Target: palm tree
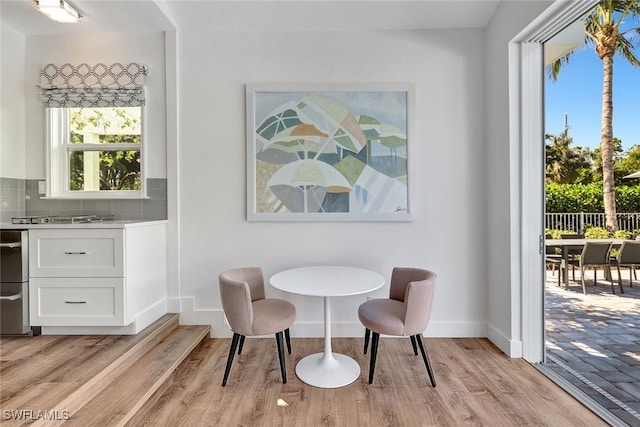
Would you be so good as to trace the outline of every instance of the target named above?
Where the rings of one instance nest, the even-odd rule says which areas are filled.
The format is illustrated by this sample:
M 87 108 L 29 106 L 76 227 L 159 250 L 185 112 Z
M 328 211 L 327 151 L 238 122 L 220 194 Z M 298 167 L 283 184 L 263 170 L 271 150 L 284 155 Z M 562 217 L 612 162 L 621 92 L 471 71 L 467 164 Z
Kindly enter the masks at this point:
M 640 66 L 640 61 L 633 53 L 634 46 L 633 41 L 634 36 L 640 36 L 640 26 L 622 31 L 620 27 L 626 17 L 635 19 L 640 17 L 640 0 L 603 0 L 585 20 L 586 45 L 594 48 L 602 62 L 603 66 L 602 120 L 601 129 L 601 140 L 600 144 L 602 159 L 603 189 L 603 198 L 606 220 L 606 228 L 612 232 L 617 230 L 615 199 L 614 168 L 613 157 L 613 126 L 612 122 L 613 110 L 612 94 L 613 80 L 613 60 L 616 53 L 634 66 Z M 562 66 L 566 65 L 571 57 L 570 53 L 555 61 L 551 66 L 551 77 L 556 80 Z
M 568 118 L 565 113 L 565 123 L 563 132 L 559 135 L 546 134 L 545 138 L 550 144 L 545 144 L 546 168 L 546 181 L 555 183 L 570 184 L 582 182 L 586 179 L 590 179 L 590 151 L 579 147 L 575 148 L 569 147 L 573 142 L 573 138 L 569 136 L 569 129 Z

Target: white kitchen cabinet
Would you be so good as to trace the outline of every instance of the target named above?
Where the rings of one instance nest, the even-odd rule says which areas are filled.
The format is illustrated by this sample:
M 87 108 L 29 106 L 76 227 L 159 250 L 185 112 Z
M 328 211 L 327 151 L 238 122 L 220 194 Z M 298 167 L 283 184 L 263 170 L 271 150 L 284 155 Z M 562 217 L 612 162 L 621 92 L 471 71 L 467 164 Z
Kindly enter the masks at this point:
M 30 313 L 35 313 L 37 320 L 32 317 L 31 323 L 35 325 L 54 326 L 117 326 L 127 324 L 124 312 L 126 303 L 124 290 L 125 286 L 124 278 L 32 278 L 31 285 L 33 290 L 31 300 L 34 304 Z
M 124 229 L 52 229 L 50 230 L 30 230 L 30 236 L 31 252 L 29 269 L 30 277 L 42 277 L 46 278 L 59 277 L 124 277 L 124 264 L 125 260 L 124 245 L 125 233 Z
M 53 333 L 74 334 L 87 333 L 122 334 L 139 332 L 166 312 L 167 287 L 166 274 L 166 224 L 162 222 L 127 227 L 121 225 L 115 228 L 88 228 L 80 226 L 73 228 L 33 228 L 29 229 L 30 319 L 32 325 L 42 326 L 42 334 Z

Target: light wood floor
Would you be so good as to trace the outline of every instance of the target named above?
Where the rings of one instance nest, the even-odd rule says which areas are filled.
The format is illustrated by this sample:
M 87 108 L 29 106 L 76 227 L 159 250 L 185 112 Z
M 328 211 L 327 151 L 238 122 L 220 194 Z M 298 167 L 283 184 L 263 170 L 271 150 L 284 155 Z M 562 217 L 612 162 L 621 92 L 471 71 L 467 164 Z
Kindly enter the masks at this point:
M 295 377 L 295 363 L 303 357 L 322 350 L 322 339 L 292 339 L 293 354 L 287 357 L 288 384 L 281 384 L 274 339 L 247 339 L 242 355 L 237 355 L 226 387 L 220 387 L 230 339 L 207 339 L 186 359 L 163 389 L 158 391 L 127 425 L 200 426 L 522 426 L 595 426 L 606 425 L 603 421 L 523 360 L 508 358 L 486 339 L 427 339 L 426 343 L 437 381 L 437 388 L 431 388 L 421 356 L 414 356 L 409 339 L 381 338 L 374 384 L 367 384 L 368 356 L 362 355 L 362 339 L 342 339 L 333 340 L 333 350 L 354 357 L 363 369 L 360 378 L 349 386 L 336 389 L 319 389 L 304 384 Z

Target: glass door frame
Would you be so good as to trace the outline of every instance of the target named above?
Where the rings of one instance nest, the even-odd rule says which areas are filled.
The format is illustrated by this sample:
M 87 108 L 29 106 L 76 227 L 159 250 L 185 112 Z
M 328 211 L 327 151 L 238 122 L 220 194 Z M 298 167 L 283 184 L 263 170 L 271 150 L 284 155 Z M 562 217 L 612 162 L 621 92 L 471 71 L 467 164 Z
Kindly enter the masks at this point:
M 556 1 L 512 40 L 509 45 L 509 97 L 510 148 L 519 164 L 511 166 L 511 182 L 519 196 L 519 208 L 513 211 L 511 220 L 519 225 L 520 236 L 512 236 L 512 247 L 519 249 L 523 358 L 531 363 L 545 363 L 544 290 L 544 148 L 544 43 L 599 4 L 599 0 L 578 0 L 574 1 Z

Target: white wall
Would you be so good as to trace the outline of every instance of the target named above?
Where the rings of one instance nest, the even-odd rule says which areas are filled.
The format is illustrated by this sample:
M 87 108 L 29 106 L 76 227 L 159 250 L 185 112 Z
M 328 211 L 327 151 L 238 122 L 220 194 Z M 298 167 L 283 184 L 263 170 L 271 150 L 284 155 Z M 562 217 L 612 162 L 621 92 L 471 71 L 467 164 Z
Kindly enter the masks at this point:
M 24 68 L 25 60 L 25 36 L 6 26 L 1 26 L 0 45 L 0 61 L 2 65 L 0 75 L 0 107 L 1 111 L 0 118 L 0 177 L 24 179 L 25 174 L 25 116 L 24 112 L 25 100 L 24 94 L 25 78 Z
M 443 30 L 435 31 L 339 32 L 181 32 L 178 45 L 179 73 L 180 230 L 182 321 L 188 323 L 212 322 L 215 336 L 225 336 L 229 333 L 222 321 L 217 275 L 228 267 L 262 265 L 266 278 L 283 269 L 312 264 L 347 264 L 376 270 L 389 278 L 392 266 L 416 266 L 434 270 L 440 276 L 428 336 L 486 336 L 487 313 L 486 188 L 484 106 L 484 47 L 482 30 Z M 410 146 L 410 200 L 414 221 L 410 223 L 286 223 L 246 222 L 246 158 L 244 85 L 248 83 L 321 82 L 364 82 L 410 82 L 415 84 L 415 121 Z M 296 303 L 298 315 L 291 333 L 295 336 L 322 336 L 322 300 L 291 296 L 269 289 L 269 294 L 286 298 Z M 357 336 L 363 331 L 357 318 L 357 307 L 367 296 L 336 299 L 333 303 L 334 335 Z M 387 286 L 374 295 L 387 295 Z
M 166 178 L 166 125 L 165 102 L 165 57 L 163 33 L 143 33 L 139 34 L 96 34 L 77 36 L 27 36 L 26 41 L 26 63 L 24 77 L 26 83 L 25 87 L 26 117 L 30 118 L 26 134 L 26 149 L 29 154 L 25 174 L 27 179 L 45 179 L 45 156 L 44 109 L 36 86 L 40 81 L 40 71 L 43 66 L 49 63 L 61 64 L 131 62 L 140 62 L 149 66 L 149 75 L 145 77 L 147 104 L 144 115 L 147 178 Z
M 171 126 L 178 126 L 178 139 L 169 141 L 169 153 L 179 156 L 178 167 L 166 175 L 164 83 L 165 57 L 163 34 L 109 34 L 75 37 L 27 37 L 25 57 L 19 34 L 9 34 L 10 47 L 6 49 L 7 31 L 2 30 L 2 159 L 7 148 L 5 109 L 6 76 L 24 77 L 26 118 L 17 117 L 10 137 L 24 140 L 26 167 L 10 163 L 18 178 L 39 179 L 44 177 L 43 127 L 35 118 L 43 116 L 36 86 L 41 65 L 51 62 L 143 61 L 150 66 L 148 97 L 150 101 L 149 177 L 166 177 L 177 188 L 171 226 L 177 230 L 172 239 L 177 247 L 169 261 L 177 277 L 170 283 L 173 307 L 182 307 L 182 323 L 212 323 L 214 336 L 227 336 L 219 300 L 217 274 L 230 267 L 262 265 L 266 278 L 283 269 L 312 264 L 349 264 L 373 269 L 389 277 L 393 265 L 432 268 L 440 277 L 428 336 L 488 336 L 510 355 L 521 339 L 519 272 L 514 266 L 512 213 L 519 203 L 509 194 L 516 182 L 510 181 L 510 168 L 519 168 L 509 144 L 508 83 L 508 41 L 550 2 L 502 2 L 489 29 L 468 30 L 356 32 L 179 32 L 168 56 L 177 66 L 178 117 L 168 117 Z M 244 85 L 250 83 L 321 82 L 365 82 L 410 82 L 415 84 L 415 120 L 410 147 L 410 195 L 413 223 L 271 223 L 246 221 L 246 170 Z M 268 293 L 294 301 L 299 314 L 292 331 L 293 336 L 322 336 L 322 300 L 281 294 L 268 287 Z M 367 296 L 336 299 L 333 304 L 334 335 L 351 336 L 361 334 L 356 308 Z M 24 57 L 24 70 L 6 65 L 15 45 L 16 57 Z M 387 286 L 373 295 L 386 296 Z

